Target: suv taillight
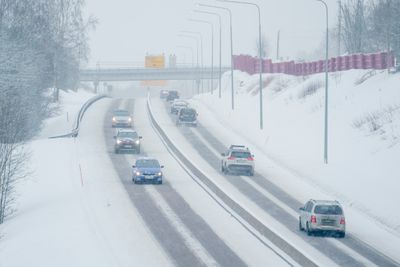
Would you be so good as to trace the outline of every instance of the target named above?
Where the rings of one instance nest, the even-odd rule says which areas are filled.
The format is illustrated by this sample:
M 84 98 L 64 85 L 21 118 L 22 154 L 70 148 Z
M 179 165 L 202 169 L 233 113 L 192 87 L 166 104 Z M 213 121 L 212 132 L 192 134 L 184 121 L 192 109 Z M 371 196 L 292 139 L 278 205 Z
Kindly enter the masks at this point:
M 248 157 L 247 160 L 252 161 L 255 159 L 252 157 Z
M 340 221 L 340 224 L 343 225 L 346 223 L 345 220 L 345 219 L 343 216 Z
M 311 223 L 312 223 L 316 224 L 317 222 L 316 217 L 317 216 L 313 215 L 311 217 Z
M 235 157 L 231 156 L 227 158 L 229 159 L 227 160 L 235 160 Z

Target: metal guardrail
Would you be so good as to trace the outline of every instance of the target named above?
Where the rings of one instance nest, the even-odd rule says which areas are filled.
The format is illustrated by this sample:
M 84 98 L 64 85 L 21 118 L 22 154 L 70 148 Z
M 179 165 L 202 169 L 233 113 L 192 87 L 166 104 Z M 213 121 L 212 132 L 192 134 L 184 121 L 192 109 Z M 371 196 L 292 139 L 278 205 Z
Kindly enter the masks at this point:
M 294 261 L 302 266 L 318 266 L 313 260 L 309 258 L 294 246 L 265 225 L 257 218 L 224 192 L 222 189 L 211 180 L 196 166 L 189 160 L 185 154 L 180 151 L 174 143 L 168 136 L 158 123 L 153 114 L 152 111 L 150 98 L 148 96 L 147 105 L 147 109 L 150 116 L 150 120 L 155 130 L 171 154 L 190 177 L 219 205 L 226 211 L 252 235 L 284 261 L 290 266 L 295 266 L 287 257 L 288 256 Z M 263 238 L 269 239 L 269 242 L 264 242 Z M 270 242 L 274 245 L 272 246 L 268 243 Z
M 87 110 L 91 105 L 99 100 L 104 98 L 108 96 L 103 94 L 102 95 L 98 95 L 87 100 L 82 106 L 79 111 L 75 121 L 74 126 L 70 133 L 49 137 L 51 139 L 60 138 L 73 137 L 77 137 L 79 133 L 79 127 L 84 115 Z

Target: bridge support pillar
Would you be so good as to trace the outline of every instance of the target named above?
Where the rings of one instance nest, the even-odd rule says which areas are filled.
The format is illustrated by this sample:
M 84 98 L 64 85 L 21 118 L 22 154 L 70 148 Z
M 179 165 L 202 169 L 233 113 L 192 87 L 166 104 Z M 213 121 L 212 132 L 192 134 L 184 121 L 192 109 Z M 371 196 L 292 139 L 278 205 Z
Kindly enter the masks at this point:
M 196 90 L 197 94 L 200 94 L 200 80 L 198 80 L 200 79 L 196 80 Z
M 94 93 L 97 94 L 98 92 L 99 81 L 95 81 L 93 82 L 94 86 Z

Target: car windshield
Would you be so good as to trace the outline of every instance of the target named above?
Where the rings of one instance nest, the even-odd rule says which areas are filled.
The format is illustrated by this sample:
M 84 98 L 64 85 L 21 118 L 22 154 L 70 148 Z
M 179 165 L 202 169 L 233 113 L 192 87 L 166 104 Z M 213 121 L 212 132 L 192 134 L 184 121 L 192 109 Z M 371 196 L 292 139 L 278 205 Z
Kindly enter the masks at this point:
M 175 102 L 174 105 L 177 106 L 186 106 L 189 105 L 185 102 Z
M 315 215 L 316 214 L 333 215 L 342 215 L 343 212 L 341 207 L 337 205 L 317 205 L 314 210 Z
M 196 111 L 192 109 L 182 109 L 181 114 L 185 116 L 194 116 L 196 115 Z
M 128 111 L 124 110 L 117 110 L 115 111 L 114 112 L 114 116 L 129 116 L 129 115 Z
M 136 161 L 136 165 L 137 167 L 152 168 L 160 168 L 159 162 L 157 160 L 153 159 L 141 159 Z
M 232 157 L 239 158 L 247 158 L 251 157 L 251 156 L 250 152 L 242 151 L 233 151 L 231 154 Z
M 178 92 L 176 91 L 170 91 L 169 94 L 171 96 L 177 96 L 178 94 Z
M 123 138 L 130 138 L 134 139 L 138 138 L 138 136 L 137 132 L 119 132 L 118 135 L 118 137 Z

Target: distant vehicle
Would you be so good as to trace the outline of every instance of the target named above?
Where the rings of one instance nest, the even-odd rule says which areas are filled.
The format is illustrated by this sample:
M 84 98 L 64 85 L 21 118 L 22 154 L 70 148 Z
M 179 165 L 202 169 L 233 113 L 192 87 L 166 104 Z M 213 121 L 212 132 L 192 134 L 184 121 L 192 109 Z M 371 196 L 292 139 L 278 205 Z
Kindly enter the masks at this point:
M 127 110 L 118 109 L 113 111 L 112 123 L 112 127 L 132 127 L 133 123 L 133 119 L 132 117 Z
M 197 127 L 197 118 L 198 114 L 196 110 L 192 108 L 186 107 L 184 107 L 179 110 L 176 122 L 176 125 L 182 125 L 180 124 L 190 125 L 196 127 Z
M 166 99 L 169 93 L 169 91 L 167 90 L 161 90 L 160 93 L 160 99 Z
M 179 95 L 178 91 L 172 90 L 170 92 L 169 90 L 168 96 L 166 98 L 167 101 L 172 101 L 176 99 L 179 99 Z
M 140 183 L 147 183 L 162 184 L 163 180 L 163 174 L 161 170 L 164 166 L 160 165 L 158 160 L 153 158 L 143 157 L 136 160 L 135 165 L 132 166 L 133 170 L 132 171 L 132 180 L 135 184 Z
M 170 109 L 170 113 L 173 114 L 178 114 L 178 113 L 181 108 L 188 107 L 189 103 L 183 100 L 179 100 L 178 99 L 174 100 L 171 104 Z
M 115 139 L 114 149 L 117 154 L 121 152 L 122 151 L 132 151 L 138 154 L 140 153 L 140 145 L 142 137 L 137 134 L 137 132 L 131 129 L 119 129 L 114 137 Z
M 229 173 L 238 174 L 246 174 L 250 176 L 254 176 L 254 170 L 255 166 L 254 161 L 254 155 L 251 154 L 250 150 L 246 147 L 242 145 L 231 145 L 226 153 L 222 153 L 221 156 L 223 157 L 221 161 L 221 171 L 226 174 L 231 174 Z
M 299 231 L 305 231 L 309 235 L 319 232 L 332 232 L 337 234 L 341 238 L 345 238 L 346 226 L 345 218 L 342 206 L 340 205 L 338 201 L 316 200 L 310 199 L 304 206 L 300 208 L 299 225 Z

